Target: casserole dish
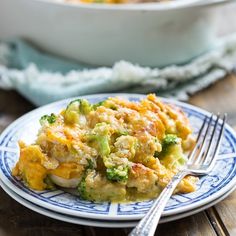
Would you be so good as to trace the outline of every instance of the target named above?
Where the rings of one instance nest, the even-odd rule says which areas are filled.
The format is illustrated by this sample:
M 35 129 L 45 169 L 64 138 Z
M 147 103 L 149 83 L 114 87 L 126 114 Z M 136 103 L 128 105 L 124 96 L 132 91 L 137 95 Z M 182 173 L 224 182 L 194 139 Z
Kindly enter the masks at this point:
M 42 49 L 50 53 L 93 65 L 104 66 L 111 66 L 116 62 L 120 60 L 125 60 L 145 66 L 157 66 L 161 67 L 166 65 L 183 63 L 197 56 L 213 47 L 217 41 L 217 37 L 215 32 L 216 26 L 214 22 L 214 9 L 222 5 L 235 1 L 233 0 L 210 0 L 206 1 L 198 0 L 184 0 L 156 3 L 126 4 L 79 4 L 67 3 L 57 0 L 0 0 L 0 39 L 6 39 L 14 37 L 21 37 L 28 40 Z

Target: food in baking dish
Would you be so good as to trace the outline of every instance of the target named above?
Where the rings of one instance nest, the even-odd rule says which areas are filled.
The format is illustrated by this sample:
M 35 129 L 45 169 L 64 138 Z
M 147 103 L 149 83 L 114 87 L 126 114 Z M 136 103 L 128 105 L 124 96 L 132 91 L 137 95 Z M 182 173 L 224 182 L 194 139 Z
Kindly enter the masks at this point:
M 66 2 L 79 3 L 94 3 L 103 4 L 101 3 L 110 4 L 119 4 L 136 3 L 140 3 L 157 2 L 161 2 L 172 1 L 170 0 L 65 0 Z
M 191 129 L 187 118 L 181 109 L 173 105 L 161 102 L 155 95 L 150 94 L 142 100 L 138 102 L 129 101 L 118 97 L 111 97 L 96 104 L 91 104 L 85 99 L 78 99 L 69 103 L 67 107 L 58 114 L 44 115 L 40 120 L 41 127 L 35 143 L 27 146 L 23 141 L 19 141 L 20 151 L 20 158 L 12 171 L 13 175 L 23 180 L 28 187 L 37 190 L 53 189 L 57 186 L 68 188 L 75 188 L 83 199 L 98 201 L 131 201 L 156 198 L 172 177 L 184 164 L 186 160 L 186 154 L 194 144 L 191 134 Z M 186 176 L 177 187 L 176 192 L 186 193 L 194 191 L 197 178 L 192 176 Z

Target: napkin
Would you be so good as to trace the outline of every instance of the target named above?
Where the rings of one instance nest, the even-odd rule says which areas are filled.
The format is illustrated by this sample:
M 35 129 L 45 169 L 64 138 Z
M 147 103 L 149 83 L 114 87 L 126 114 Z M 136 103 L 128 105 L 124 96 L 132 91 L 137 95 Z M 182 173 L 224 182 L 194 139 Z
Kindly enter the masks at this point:
M 16 90 L 35 105 L 40 106 L 60 99 L 95 93 L 115 92 L 136 93 L 144 93 L 153 92 L 160 96 L 169 97 L 181 100 L 187 100 L 189 96 L 206 87 L 218 80 L 224 78 L 226 74 L 233 70 L 236 62 L 236 34 L 222 37 L 215 48 L 182 65 L 172 65 L 162 68 L 154 68 L 144 67 L 125 61 L 119 61 L 111 67 L 95 67 L 67 60 L 50 55 L 37 49 L 25 41 L 18 39 L 0 42 L 0 88 L 7 90 Z

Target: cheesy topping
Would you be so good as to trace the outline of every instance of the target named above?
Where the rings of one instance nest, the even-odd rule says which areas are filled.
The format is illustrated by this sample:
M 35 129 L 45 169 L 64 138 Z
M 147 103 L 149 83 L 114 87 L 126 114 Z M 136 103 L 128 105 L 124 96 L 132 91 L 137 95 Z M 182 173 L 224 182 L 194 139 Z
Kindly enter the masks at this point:
M 37 190 L 51 189 L 57 186 L 72 188 L 76 188 L 83 199 L 99 201 L 125 201 L 155 198 L 168 183 L 173 176 L 184 164 L 186 160 L 185 154 L 192 148 L 194 142 L 191 136 L 191 130 L 187 118 L 180 108 L 161 102 L 155 95 L 151 94 L 139 102 L 134 102 L 115 97 L 110 98 L 96 104 L 90 104 L 86 99 L 80 99 L 73 101 L 58 115 L 53 114 L 43 116 L 40 120 L 41 125 L 36 142 L 27 146 L 20 140 L 20 158 L 12 171 L 13 175 L 23 180 L 28 187 Z M 194 191 L 197 178 L 192 176 L 186 176 L 175 191 L 185 193 Z

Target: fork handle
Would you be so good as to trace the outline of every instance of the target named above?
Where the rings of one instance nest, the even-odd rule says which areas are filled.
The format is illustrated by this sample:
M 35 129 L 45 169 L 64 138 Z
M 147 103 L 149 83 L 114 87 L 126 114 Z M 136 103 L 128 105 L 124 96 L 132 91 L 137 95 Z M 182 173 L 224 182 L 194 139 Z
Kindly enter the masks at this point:
M 159 197 L 155 200 L 152 206 L 149 210 L 148 212 L 142 219 L 137 226 L 133 229 L 129 235 L 130 236 L 153 236 L 155 232 L 157 226 L 162 213 L 168 201 L 176 187 L 183 178 L 188 174 L 189 174 L 187 171 L 183 170 L 177 173 L 168 184 L 161 193 Z

